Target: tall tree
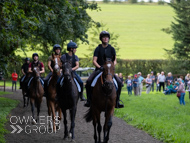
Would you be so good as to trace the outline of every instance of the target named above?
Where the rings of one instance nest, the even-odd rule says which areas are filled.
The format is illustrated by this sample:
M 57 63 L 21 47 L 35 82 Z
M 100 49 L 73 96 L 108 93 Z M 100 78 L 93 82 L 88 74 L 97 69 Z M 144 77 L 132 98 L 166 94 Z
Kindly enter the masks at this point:
M 174 9 L 176 15 L 174 18 L 175 20 L 176 21 L 171 23 L 171 27 L 168 29 L 169 28 L 164 29 L 165 32 L 173 34 L 172 35 L 172 37 L 174 40 L 175 41 L 174 46 L 172 49 L 173 50 L 167 50 L 169 54 L 171 54 L 175 56 L 176 58 L 185 59 L 189 59 L 190 57 L 190 15 L 190 0 L 175 0 L 175 2 L 171 2 L 169 5 Z

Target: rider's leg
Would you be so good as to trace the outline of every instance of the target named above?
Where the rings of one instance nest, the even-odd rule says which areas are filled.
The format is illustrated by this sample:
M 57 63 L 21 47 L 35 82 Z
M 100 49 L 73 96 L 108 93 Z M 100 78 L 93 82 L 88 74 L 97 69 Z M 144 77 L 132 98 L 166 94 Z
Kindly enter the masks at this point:
M 117 81 L 118 87 L 117 92 L 116 105 L 115 107 L 118 108 L 122 108 L 125 106 L 122 104 L 120 104 L 119 100 L 120 102 L 120 96 L 121 92 L 122 84 L 121 80 L 117 77 L 119 76 L 114 75 L 115 80 Z
M 86 87 L 87 101 L 85 105 L 83 106 L 90 107 L 91 98 L 92 90 L 91 84 L 95 76 L 99 74 L 101 72 L 98 70 L 97 70 L 93 71 L 93 72 L 89 77 L 86 82 L 85 88 Z
M 74 72 L 76 79 L 78 82 L 81 88 L 81 92 L 79 92 L 79 96 L 81 100 L 82 101 L 86 101 L 85 97 L 84 99 L 83 90 L 83 82 L 76 72 Z

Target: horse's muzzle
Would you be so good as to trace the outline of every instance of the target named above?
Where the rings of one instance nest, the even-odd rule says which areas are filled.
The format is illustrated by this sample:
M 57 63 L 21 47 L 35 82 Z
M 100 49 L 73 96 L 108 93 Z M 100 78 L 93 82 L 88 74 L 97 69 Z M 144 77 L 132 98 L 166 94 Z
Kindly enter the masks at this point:
M 111 93 L 114 86 L 113 82 L 111 82 L 105 81 L 103 85 L 102 86 L 103 90 L 105 94 L 110 94 Z

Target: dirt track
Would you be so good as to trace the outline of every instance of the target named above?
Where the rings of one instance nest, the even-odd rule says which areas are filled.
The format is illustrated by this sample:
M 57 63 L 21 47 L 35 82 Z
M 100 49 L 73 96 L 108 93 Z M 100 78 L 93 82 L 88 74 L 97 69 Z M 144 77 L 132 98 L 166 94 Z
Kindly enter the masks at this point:
M 34 143 L 32 142 L 39 143 L 67 143 L 71 141 L 67 141 L 63 140 L 64 133 L 64 129 L 63 122 L 61 122 L 61 129 L 56 133 L 51 133 L 51 130 L 47 132 L 47 124 L 43 125 L 41 124 L 36 127 L 29 123 L 19 123 L 19 122 L 18 118 L 21 117 L 25 116 L 26 117 L 31 116 L 31 110 L 29 105 L 27 108 L 23 108 L 23 101 L 22 97 L 21 90 L 19 90 L 10 95 L 5 95 L 4 97 L 15 99 L 20 101 L 20 103 L 16 108 L 12 110 L 10 114 L 8 123 L 6 124 L 6 128 L 11 132 L 13 131 L 12 125 L 18 129 L 13 133 L 12 133 L 5 135 L 5 136 L 7 143 Z M 113 120 L 113 124 L 111 129 L 109 143 L 160 143 L 160 141 L 158 141 L 149 135 L 145 132 L 137 129 L 125 123 L 125 122 L 118 118 L 114 117 Z M 92 123 L 86 123 L 83 117 L 87 109 L 83 106 L 84 102 L 79 101 L 78 106 L 75 125 L 75 142 L 80 143 L 92 143 L 94 142 L 93 135 L 93 128 Z M 43 100 L 41 108 L 40 116 L 48 116 L 47 111 L 46 100 L 44 97 Z M 23 130 L 19 133 L 17 133 L 20 130 L 15 125 L 19 125 Z M 43 120 L 42 123 L 46 123 L 46 120 Z M 102 125 L 103 123 L 103 113 L 102 115 Z M 68 122 L 68 127 L 70 127 L 70 122 Z M 32 129 L 35 129 L 38 128 L 38 129 L 39 130 L 35 131 Z M 13 117 L 11 119 L 10 121 L 10 117 Z M 68 114 L 68 118 L 69 120 L 69 116 Z M 41 119 L 45 119 L 44 117 Z

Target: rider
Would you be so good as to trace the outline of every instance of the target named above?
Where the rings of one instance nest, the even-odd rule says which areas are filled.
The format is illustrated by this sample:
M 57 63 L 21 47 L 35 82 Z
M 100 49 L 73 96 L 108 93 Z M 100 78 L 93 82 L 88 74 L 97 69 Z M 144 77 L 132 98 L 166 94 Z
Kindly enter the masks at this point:
M 28 69 L 30 61 L 30 58 L 26 57 L 28 58 L 25 58 L 25 63 L 22 65 L 21 70 L 23 75 L 20 79 L 20 84 L 21 85 L 26 77 L 27 73 L 28 73 Z M 22 87 L 20 86 L 20 90 Z
M 72 72 L 76 78 L 76 79 L 78 82 L 81 88 L 81 92 L 79 92 L 79 96 L 81 100 L 81 101 L 85 101 L 86 100 L 83 95 L 83 82 L 79 76 L 76 72 L 75 69 L 76 71 L 79 67 L 79 59 L 77 55 L 75 55 L 77 46 L 77 44 L 71 40 L 67 45 L 67 49 L 68 53 L 67 53 L 63 55 L 62 54 L 61 61 L 63 62 L 67 60 L 70 60 L 72 57 Z
M 46 83 L 52 75 L 53 73 L 53 67 L 54 69 L 53 65 L 54 67 L 53 62 L 52 56 L 53 55 L 49 56 L 48 61 L 48 69 L 51 71 L 49 73 L 44 80 Z M 55 44 L 53 47 L 54 55 L 55 57 L 60 58 L 61 46 L 59 44 Z
M 44 64 L 38 60 L 39 58 L 38 54 L 37 53 L 33 53 L 32 57 L 33 61 L 29 64 L 28 72 L 31 73 L 33 72 L 34 67 L 39 67 L 40 71 L 40 74 L 45 73 Z M 27 86 L 28 85 L 28 81 L 33 77 L 29 77 L 31 78 L 28 78 L 26 82 L 27 82 Z M 43 87 L 44 85 L 43 86 L 43 81 L 41 78 L 40 80 L 42 84 Z M 27 87 L 28 89 L 28 86 Z
M 102 31 L 100 34 L 99 39 L 101 40 L 102 44 L 99 44 L 97 48 L 95 49 L 93 59 L 93 63 L 96 67 L 95 71 L 91 74 L 86 83 L 87 101 L 85 105 L 86 107 L 90 107 L 90 103 L 91 99 L 92 89 L 91 84 L 96 75 L 98 75 L 102 70 L 103 72 L 103 66 L 104 62 L 103 58 L 105 54 L 106 58 L 110 58 L 112 59 L 114 55 L 115 57 L 114 65 L 116 65 L 116 53 L 114 48 L 109 44 L 110 36 L 109 32 L 105 31 Z M 115 80 L 116 79 L 118 86 L 117 92 L 116 105 L 115 107 L 118 108 L 123 108 L 124 106 L 124 105 L 119 103 L 120 99 L 120 95 L 121 91 L 122 83 L 119 78 L 115 75 L 114 76 Z

